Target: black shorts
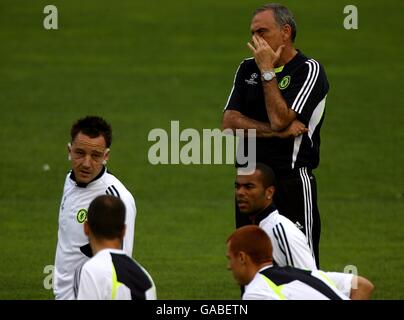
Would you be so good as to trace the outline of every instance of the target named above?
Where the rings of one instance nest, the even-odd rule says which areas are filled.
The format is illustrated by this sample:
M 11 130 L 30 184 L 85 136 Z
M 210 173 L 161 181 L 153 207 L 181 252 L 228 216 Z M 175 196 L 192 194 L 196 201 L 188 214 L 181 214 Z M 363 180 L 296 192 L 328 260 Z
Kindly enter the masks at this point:
M 290 219 L 307 237 L 309 245 L 315 256 L 317 266 L 319 269 L 319 244 L 321 228 L 320 216 L 317 204 L 317 190 L 315 177 L 309 169 L 305 168 L 300 168 L 287 174 L 280 175 L 276 175 L 276 188 L 274 198 L 274 202 L 280 213 Z M 236 228 L 246 225 L 251 224 L 250 219 L 245 215 L 240 213 L 236 203 Z

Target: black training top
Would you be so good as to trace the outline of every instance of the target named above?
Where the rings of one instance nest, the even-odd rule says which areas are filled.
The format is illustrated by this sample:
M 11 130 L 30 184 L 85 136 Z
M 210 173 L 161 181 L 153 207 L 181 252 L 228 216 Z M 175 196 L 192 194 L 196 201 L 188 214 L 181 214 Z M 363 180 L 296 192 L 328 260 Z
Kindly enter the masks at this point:
M 316 60 L 306 57 L 299 51 L 286 65 L 275 69 L 279 89 L 288 106 L 298 114 L 296 118 L 308 127 L 310 131 L 302 136 L 283 139 L 277 138 L 257 138 L 257 151 L 256 158 L 257 162 L 265 163 L 272 167 L 276 173 L 287 172 L 297 168 L 306 167 L 313 169 L 317 167 L 319 163 L 320 130 L 324 117 L 325 102 L 329 87 L 324 68 Z M 235 110 L 250 118 L 263 122 L 269 122 L 266 110 L 260 71 L 253 57 L 244 60 L 240 65 L 236 73 L 234 84 L 224 110 Z

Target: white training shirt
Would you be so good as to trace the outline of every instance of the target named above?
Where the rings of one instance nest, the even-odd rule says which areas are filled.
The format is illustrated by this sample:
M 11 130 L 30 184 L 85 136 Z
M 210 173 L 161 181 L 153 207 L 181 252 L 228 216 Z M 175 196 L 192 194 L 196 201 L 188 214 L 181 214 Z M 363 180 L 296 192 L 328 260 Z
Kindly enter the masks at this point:
M 341 291 L 345 296 L 350 297 L 353 283 L 353 277 L 354 275 L 350 273 L 332 272 L 325 272 L 326 277 L 328 277 L 334 284 L 337 288 L 337 289 Z
M 319 270 L 307 271 L 298 269 L 291 267 L 280 267 L 266 266 L 260 270 L 249 284 L 245 286 L 245 291 L 242 298 L 244 300 L 327 300 L 336 299 L 349 300 L 349 293 L 346 294 L 337 288 L 336 284 L 331 281 L 328 273 Z M 346 279 L 342 282 L 347 283 L 352 279 L 352 274 L 339 273 L 339 279 Z
M 85 186 L 80 186 L 74 181 L 70 172 L 66 177 L 59 214 L 59 218 L 58 239 L 56 251 L 54 275 L 54 293 L 57 300 L 75 299 L 74 288 L 74 275 L 88 258 L 80 249 L 82 246 L 91 252 L 89 245 L 88 237 L 84 234 L 83 223 L 87 216 L 87 210 L 92 200 L 98 196 L 108 194 L 119 197 L 124 202 L 126 209 L 126 231 L 123 243 L 123 250 L 130 256 L 132 256 L 134 236 L 136 211 L 135 200 L 131 194 L 119 180 L 104 168 L 102 173 L 94 180 Z
M 156 289 L 152 278 L 144 268 L 134 260 L 126 255 L 124 251 L 113 249 L 103 249 L 83 265 L 81 272 L 77 300 L 157 300 Z
M 276 208 L 272 206 L 266 209 L 266 213 L 259 214 L 257 218 L 268 213 L 268 215 L 260 221 L 258 225 L 267 233 L 271 240 L 273 249 L 273 256 L 274 260 L 278 266 L 290 266 L 306 270 L 316 270 L 317 268 L 314 256 L 308 244 L 306 236 L 287 218 L 279 213 Z

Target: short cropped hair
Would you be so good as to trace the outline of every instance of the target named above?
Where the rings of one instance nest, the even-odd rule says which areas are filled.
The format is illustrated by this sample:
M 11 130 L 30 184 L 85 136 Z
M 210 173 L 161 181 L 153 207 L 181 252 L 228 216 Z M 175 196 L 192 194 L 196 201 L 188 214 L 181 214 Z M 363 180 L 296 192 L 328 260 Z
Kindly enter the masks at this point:
M 103 118 L 96 116 L 87 116 L 76 121 L 73 125 L 71 129 L 71 141 L 73 142 L 75 138 L 80 132 L 90 137 L 91 138 L 95 138 L 101 135 L 104 137 L 106 143 L 106 147 L 110 148 L 112 141 L 112 129 L 109 123 L 106 122 Z
M 295 39 L 297 32 L 297 26 L 293 15 L 291 11 L 286 7 L 280 4 L 276 3 L 270 3 L 260 7 L 255 10 L 253 16 L 257 15 L 259 13 L 269 10 L 273 12 L 274 16 L 275 19 L 278 25 L 282 27 L 283 26 L 287 24 L 291 27 L 292 32 L 291 33 L 291 38 L 293 43 Z
M 270 167 L 265 164 L 261 163 L 257 162 L 259 163 L 256 163 L 256 172 L 257 170 L 261 172 L 262 182 L 265 188 L 276 185 L 275 184 L 275 176 L 274 172 L 271 167 Z
M 111 240 L 122 237 L 125 226 L 125 221 L 126 209 L 124 203 L 120 198 L 108 195 L 102 195 L 95 198 L 90 204 L 87 217 L 87 222 L 93 234 L 97 238 L 103 238 Z
M 230 240 L 229 249 L 233 254 L 237 254 L 242 251 L 249 255 L 252 261 L 257 265 L 263 263 L 272 261 L 272 246 L 271 241 L 269 237 L 264 230 L 257 226 L 253 225 L 248 225 L 237 229 L 230 235 L 226 242 L 228 244 Z

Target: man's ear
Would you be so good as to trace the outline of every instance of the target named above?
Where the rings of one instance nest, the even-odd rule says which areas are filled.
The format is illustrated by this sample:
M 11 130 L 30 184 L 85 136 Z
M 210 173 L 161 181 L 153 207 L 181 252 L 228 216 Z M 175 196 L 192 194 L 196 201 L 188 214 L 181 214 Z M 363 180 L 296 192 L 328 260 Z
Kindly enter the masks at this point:
M 240 251 L 238 255 L 239 261 L 242 265 L 245 265 L 247 261 L 247 257 L 248 257 L 246 253 L 242 251 Z
M 107 148 L 105 151 L 104 156 L 104 160 L 107 161 L 109 160 L 110 150 L 110 148 Z
M 70 141 L 67 145 L 68 155 L 68 159 L 70 162 L 71 158 L 71 146 L 72 148 Z
M 291 41 L 292 35 L 292 29 L 290 25 L 288 24 L 287 24 L 282 27 L 282 37 L 283 41 L 287 41 L 289 38 Z
M 274 186 L 271 186 L 267 187 L 265 191 L 265 195 L 266 199 L 271 200 L 272 200 L 275 192 L 275 188 Z
M 83 225 L 84 229 L 84 232 L 87 237 L 89 236 L 90 230 L 87 220 L 86 220 Z
M 123 230 L 122 229 L 121 239 L 123 240 L 124 237 L 126 233 L 127 226 L 125 223 Z

